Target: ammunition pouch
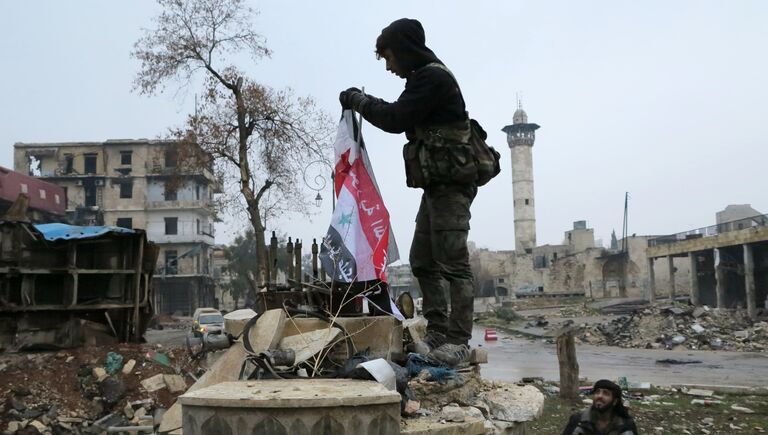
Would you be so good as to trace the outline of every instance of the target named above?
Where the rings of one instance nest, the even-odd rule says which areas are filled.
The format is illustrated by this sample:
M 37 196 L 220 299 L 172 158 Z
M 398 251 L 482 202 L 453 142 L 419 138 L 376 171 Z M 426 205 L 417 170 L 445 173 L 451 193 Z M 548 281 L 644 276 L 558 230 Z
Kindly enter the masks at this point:
M 424 188 L 432 184 L 471 184 L 476 182 L 478 174 L 476 162 L 470 142 L 471 131 L 469 120 L 443 126 L 422 128 L 416 128 L 413 134 L 409 135 L 409 142 L 403 146 L 403 154 L 405 165 L 407 186 L 414 188 Z

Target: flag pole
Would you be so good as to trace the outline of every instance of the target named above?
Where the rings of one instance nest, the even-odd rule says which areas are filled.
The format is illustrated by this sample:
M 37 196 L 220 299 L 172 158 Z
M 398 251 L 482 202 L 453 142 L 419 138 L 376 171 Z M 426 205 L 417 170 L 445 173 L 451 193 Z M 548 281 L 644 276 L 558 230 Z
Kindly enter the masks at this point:
M 359 114 L 358 127 L 358 132 L 357 143 L 360 147 L 362 140 L 362 128 L 363 118 L 362 113 Z M 365 88 L 363 85 L 361 88 L 361 92 L 365 95 Z M 353 112 L 353 117 L 354 115 L 354 110 Z

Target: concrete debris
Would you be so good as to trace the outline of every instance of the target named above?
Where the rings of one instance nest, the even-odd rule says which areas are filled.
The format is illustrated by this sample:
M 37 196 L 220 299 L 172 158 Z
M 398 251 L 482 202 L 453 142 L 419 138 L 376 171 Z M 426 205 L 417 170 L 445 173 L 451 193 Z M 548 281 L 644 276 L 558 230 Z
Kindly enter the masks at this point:
M 710 406 L 720 404 L 723 402 L 719 400 L 695 399 L 694 399 L 690 402 L 693 404 L 705 406 Z
M 463 422 L 465 419 L 465 415 L 463 410 L 459 406 L 455 404 L 451 404 L 442 408 L 441 413 L 441 417 L 447 421 L 452 422 Z
M 480 393 L 477 398 L 477 402 L 487 406 L 492 419 L 511 422 L 519 422 L 530 421 L 540 416 L 543 409 L 544 397 L 542 393 L 534 386 L 527 385 L 522 387 L 508 388 L 498 388 L 493 390 Z
M 183 377 L 179 375 L 163 375 L 163 380 L 168 389 L 172 393 L 177 393 L 184 392 L 187 388 L 186 382 L 185 382 Z
M 710 397 L 714 395 L 714 391 L 710 390 L 696 389 L 688 389 L 690 390 L 684 391 L 684 393 L 689 395 L 701 397 Z
M 736 405 L 732 405 L 731 408 L 732 410 L 743 413 L 750 414 L 755 413 L 753 412 L 756 412 L 751 409 L 744 407 Z
M 94 367 L 92 370 L 93 376 L 98 380 L 96 381 L 100 382 L 107 378 L 107 373 L 105 369 L 101 367 Z
M 34 420 L 29 423 L 29 425 L 34 427 L 36 429 L 41 433 L 45 432 L 47 429 L 46 425 L 37 420 Z
M 405 405 L 403 412 L 406 415 L 412 415 L 419 411 L 420 407 L 420 402 L 413 400 L 408 400 Z
M 745 330 L 740 330 L 742 331 L 737 331 L 733 332 L 733 336 L 737 339 L 743 341 L 749 339 L 750 335 L 749 331 Z
M 763 321 L 754 323 L 748 318 L 744 310 L 711 310 L 707 307 L 674 307 L 664 308 L 648 308 L 630 315 L 618 317 L 610 321 L 592 325 L 582 324 L 577 335 L 581 342 L 597 345 L 608 345 L 629 348 L 711 350 L 749 351 L 759 352 L 768 351 L 768 322 Z
M 148 392 L 153 392 L 161 389 L 166 387 L 163 374 L 159 374 L 146 379 L 141 381 L 141 386 Z
M 129 359 L 125 364 L 122 369 L 122 373 L 125 374 L 130 374 L 133 370 L 136 363 L 136 360 L 132 359 Z
M 470 364 L 488 364 L 488 350 L 481 348 L 472 348 L 470 356 L 470 361 L 469 359 Z

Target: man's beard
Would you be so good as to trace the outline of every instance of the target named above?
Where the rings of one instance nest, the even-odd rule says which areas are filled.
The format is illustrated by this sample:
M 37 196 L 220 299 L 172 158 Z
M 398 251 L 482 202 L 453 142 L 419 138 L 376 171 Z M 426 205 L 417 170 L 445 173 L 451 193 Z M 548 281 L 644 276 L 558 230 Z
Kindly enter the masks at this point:
M 613 402 L 605 403 L 606 404 L 595 402 L 593 401 L 591 408 L 593 410 L 600 414 L 605 414 L 611 412 L 613 408 Z

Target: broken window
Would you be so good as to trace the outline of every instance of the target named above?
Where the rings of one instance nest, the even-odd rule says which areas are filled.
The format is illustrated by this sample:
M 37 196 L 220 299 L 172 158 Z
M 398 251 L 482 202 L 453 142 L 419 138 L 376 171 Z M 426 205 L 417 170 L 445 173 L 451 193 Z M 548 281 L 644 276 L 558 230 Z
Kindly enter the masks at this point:
M 73 172 L 74 160 L 74 155 L 72 154 L 65 154 L 64 170 L 64 174 L 70 174 Z
M 93 153 L 84 154 L 84 174 L 96 174 L 97 154 Z
M 85 195 L 85 206 L 90 207 L 96 206 L 96 187 L 92 184 L 91 184 L 84 187 Z
M 41 165 L 41 161 L 38 156 L 33 155 L 29 155 L 29 176 L 41 176 L 42 174 Z
M 132 163 L 132 151 L 122 151 L 120 152 L 121 160 L 121 165 L 126 165 L 130 166 Z
M 196 233 L 198 234 L 202 234 L 201 231 L 200 219 L 196 219 Z
M 165 219 L 164 217 L 165 223 L 165 234 L 168 235 L 174 235 L 178 234 L 178 218 L 176 217 L 166 217 Z
M 177 166 L 178 160 L 178 153 L 176 149 L 172 148 L 165 151 L 165 167 L 168 168 L 174 168 Z
M 169 275 L 176 275 L 178 272 L 178 256 L 176 250 L 166 250 L 165 253 L 165 273 Z
M 200 200 L 200 185 L 198 184 L 195 185 L 196 191 L 196 200 Z
M 529 199 L 525 199 L 525 205 L 529 205 Z
M 116 226 L 119 227 L 129 229 L 133 229 L 132 222 L 132 218 L 129 218 L 124 217 L 120 218 L 117 218 L 116 222 Z
M 120 183 L 120 197 L 121 199 L 125 199 L 132 198 L 133 181 L 124 181 Z
M 177 200 L 177 189 L 173 186 L 170 183 L 166 182 L 165 187 L 165 191 L 164 195 L 166 201 L 173 201 Z

